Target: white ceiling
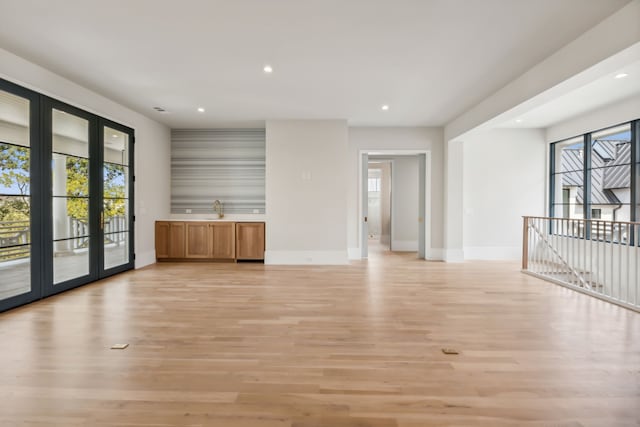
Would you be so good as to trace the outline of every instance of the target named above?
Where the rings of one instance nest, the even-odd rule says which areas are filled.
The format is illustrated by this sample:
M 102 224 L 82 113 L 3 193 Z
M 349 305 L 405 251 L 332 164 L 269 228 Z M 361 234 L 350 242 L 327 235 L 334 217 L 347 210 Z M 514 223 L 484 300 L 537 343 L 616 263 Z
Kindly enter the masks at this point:
M 63 0 L 0 0 L 0 46 L 175 128 L 256 125 L 268 119 L 300 119 L 345 118 L 353 125 L 396 126 L 442 126 L 629 2 L 625 0 L 187 0 Z M 268 63 L 274 67 L 272 75 L 263 74 L 262 67 Z M 153 106 L 164 107 L 169 113 L 154 112 Z M 196 113 L 197 107 L 205 107 L 206 113 Z M 390 105 L 389 111 L 380 110 L 382 104 Z
M 640 95 L 640 61 L 636 61 L 613 72 L 607 74 L 566 94 L 559 96 L 548 102 L 519 115 L 515 119 L 511 118 L 496 127 L 507 128 L 546 128 L 578 115 Z M 628 74 L 623 78 L 615 78 L 620 74 Z

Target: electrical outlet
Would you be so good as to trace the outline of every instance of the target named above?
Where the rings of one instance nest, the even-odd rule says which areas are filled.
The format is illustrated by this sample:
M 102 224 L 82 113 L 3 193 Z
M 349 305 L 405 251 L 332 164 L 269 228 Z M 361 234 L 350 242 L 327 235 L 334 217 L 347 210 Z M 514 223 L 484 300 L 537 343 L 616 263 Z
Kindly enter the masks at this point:
M 190 209 L 186 209 L 185 212 L 187 214 L 191 214 L 192 212 L 192 210 Z
M 258 214 L 260 213 L 259 209 L 253 209 L 253 214 Z

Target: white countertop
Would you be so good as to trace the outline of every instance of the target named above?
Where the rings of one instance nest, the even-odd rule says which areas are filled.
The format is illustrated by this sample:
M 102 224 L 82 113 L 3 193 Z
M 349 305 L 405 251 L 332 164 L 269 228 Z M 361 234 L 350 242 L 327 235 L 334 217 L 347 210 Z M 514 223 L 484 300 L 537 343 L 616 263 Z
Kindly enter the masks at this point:
M 223 218 L 215 218 L 213 214 L 208 215 L 204 214 L 172 214 L 170 218 L 166 219 L 158 219 L 158 221 L 183 221 L 196 222 L 200 221 L 205 222 L 265 222 L 267 216 L 263 214 L 225 214 Z

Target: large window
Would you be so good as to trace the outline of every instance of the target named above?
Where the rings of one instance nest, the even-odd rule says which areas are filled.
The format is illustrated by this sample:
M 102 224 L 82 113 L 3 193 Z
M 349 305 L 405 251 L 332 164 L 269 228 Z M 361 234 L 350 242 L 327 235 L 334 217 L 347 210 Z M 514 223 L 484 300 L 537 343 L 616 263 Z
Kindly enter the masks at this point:
M 640 120 L 615 126 L 551 144 L 550 216 L 558 218 L 587 219 L 598 219 L 610 221 L 633 222 L 640 220 L 639 196 L 640 192 Z

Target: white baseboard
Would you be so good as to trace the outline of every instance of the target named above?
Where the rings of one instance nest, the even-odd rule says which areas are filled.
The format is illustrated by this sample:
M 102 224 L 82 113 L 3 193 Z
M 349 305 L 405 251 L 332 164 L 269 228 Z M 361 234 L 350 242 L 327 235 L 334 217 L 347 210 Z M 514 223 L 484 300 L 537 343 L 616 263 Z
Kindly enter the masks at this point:
M 361 248 L 357 247 L 355 248 L 348 248 L 348 259 L 351 260 L 358 260 L 362 259 Z
M 348 264 L 348 250 L 340 251 L 265 251 L 265 264 L 274 265 L 343 265 Z
M 522 253 L 522 247 L 464 247 L 464 260 L 517 260 L 521 259 Z
M 391 245 L 392 251 L 418 251 L 418 241 L 398 240 L 393 240 Z
M 465 258 L 464 255 L 464 251 L 461 249 L 445 249 L 443 259 L 447 262 L 464 262 Z
M 440 261 L 444 260 L 444 249 L 440 248 L 430 248 L 432 249 L 427 249 L 426 255 L 426 259 L 429 260 L 436 261 Z
M 136 253 L 135 268 L 138 269 L 155 263 L 156 261 L 155 250 L 151 250 L 153 251 L 137 252 Z

